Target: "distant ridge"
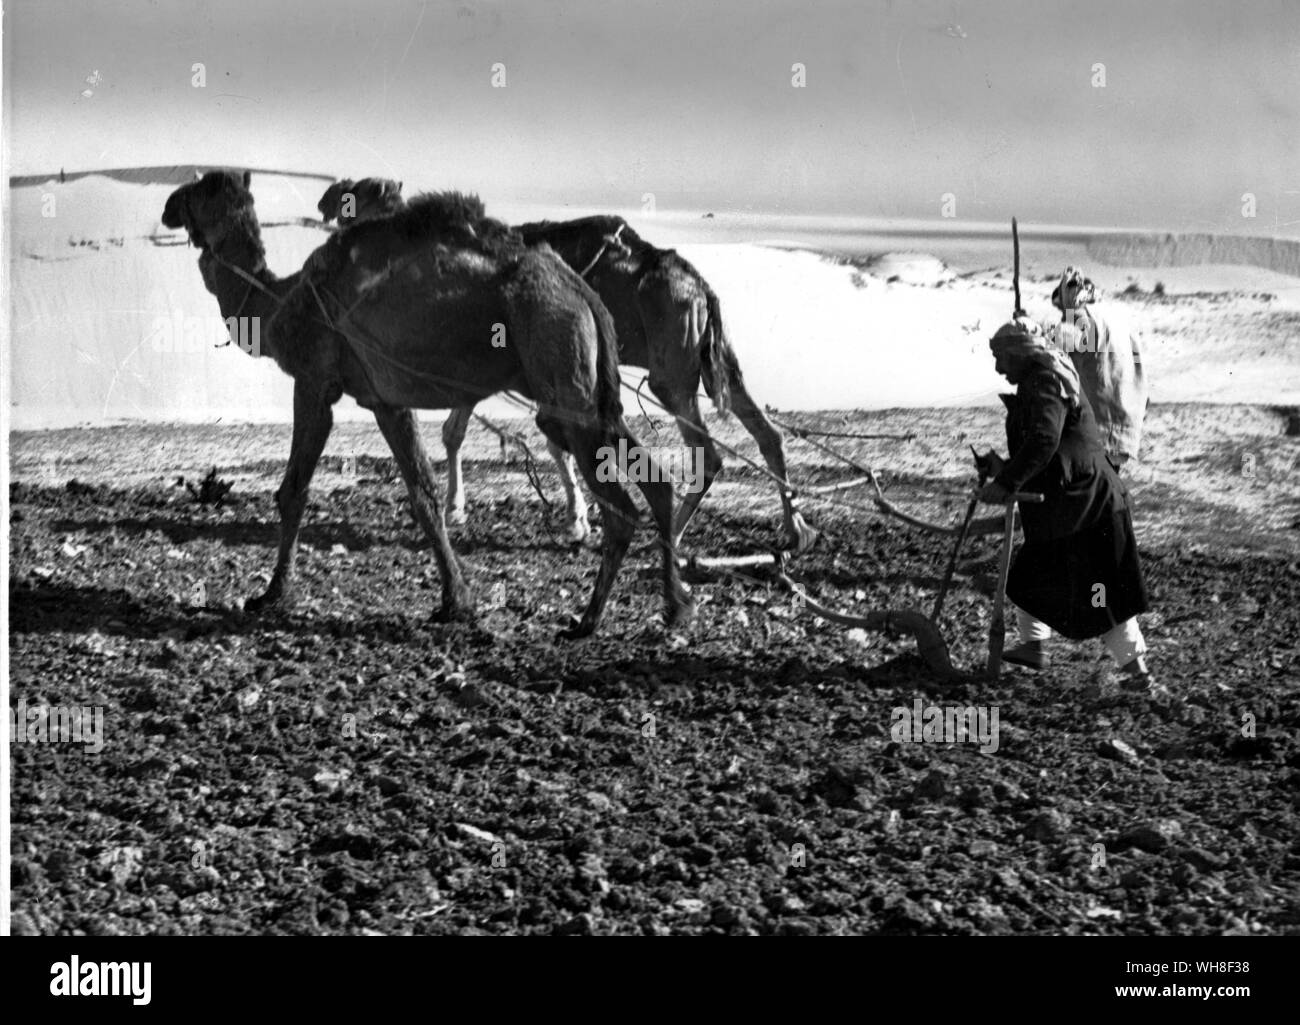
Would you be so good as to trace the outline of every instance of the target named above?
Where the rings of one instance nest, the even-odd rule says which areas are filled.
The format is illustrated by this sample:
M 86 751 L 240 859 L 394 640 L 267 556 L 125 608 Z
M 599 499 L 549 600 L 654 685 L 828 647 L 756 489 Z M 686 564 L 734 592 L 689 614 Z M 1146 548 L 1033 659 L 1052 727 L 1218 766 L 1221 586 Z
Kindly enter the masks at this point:
M 211 170 L 228 169 L 235 165 L 204 165 L 183 164 L 88 170 L 63 173 L 63 180 L 67 182 L 90 176 L 101 176 L 131 184 L 152 184 L 183 185 L 195 178 L 196 172 L 201 174 Z M 60 171 L 49 173 L 10 176 L 9 182 L 10 188 L 40 185 L 60 178 Z M 239 168 L 248 170 L 255 174 L 271 174 L 279 176 L 315 179 L 333 183 L 335 176 L 317 173 L 261 168 Z
M 1179 233 L 1108 233 L 1091 236 L 1087 243 L 1088 255 L 1104 263 L 1120 266 L 1151 267 L 1167 267 L 1219 264 L 1251 265 L 1300 278 L 1300 240 L 1230 235 Z

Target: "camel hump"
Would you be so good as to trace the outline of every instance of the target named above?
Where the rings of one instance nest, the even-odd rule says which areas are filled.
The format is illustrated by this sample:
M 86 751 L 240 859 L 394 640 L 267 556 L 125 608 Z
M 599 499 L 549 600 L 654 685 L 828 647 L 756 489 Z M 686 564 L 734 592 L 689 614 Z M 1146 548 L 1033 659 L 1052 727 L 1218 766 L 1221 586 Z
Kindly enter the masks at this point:
M 390 252 L 394 246 L 403 247 L 437 243 L 475 249 L 496 257 L 515 256 L 523 250 L 522 240 L 503 223 L 487 216 L 483 203 L 477 196 L 454 192 L 419 194 L 401 208 L 355 223 L 338 238 L 343 251 L 351 251 L 359 243 L 366 252 L 377 246 L 380 251 Z
M 455 192 L 421 193 L 407 203 L 406 207 L 391 214 L 388 219 L 390 228 L 411 239 L 435 239 L 454 234 L 466 234 L 476 237 L 494 233 L 505 226 L 487 216 L 484 205 L 478 196 Z

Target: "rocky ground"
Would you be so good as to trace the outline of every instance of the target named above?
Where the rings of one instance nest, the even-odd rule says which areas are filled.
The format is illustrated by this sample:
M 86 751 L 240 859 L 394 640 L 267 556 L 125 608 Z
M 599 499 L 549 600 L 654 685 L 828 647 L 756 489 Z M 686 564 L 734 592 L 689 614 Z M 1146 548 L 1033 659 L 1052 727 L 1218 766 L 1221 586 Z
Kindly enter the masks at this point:
M 272 496 L 287 446 L 285 428 L 146 428 L 16 435 L 11 445 L 10 704 L 101 707 L 104 745 L 12 743 L 14 932 L 66 934 L 169 933 L 1300 933 L 1300 557 L 1295 456 L 1283 417 L 1254 407 L 1156 407 L 1149 460 L 1134 473 L 1138 531 L 1156 609 L 1143 621 L 1157 671 L 1177 700 L 1160 703 L 1118 694 L 1095 642 L 1063 648 L 1050 671 L 939 684 L 917 659 L 910 639 L 847 630 L 809 618 L 770 580 L 730 576 L 694 583 L 700 614 L 689 636 L 663 635 L 648 531 L 639 536 L 597 637 L 581 644 L 555 644 L 556 626 L 585 601 L 598 557 L 565 544 L 517 465 L 506 465 L 489 434 L 476 430 L 468 473 L 475 516 L 455 537 L 481 596 L 482 630 L 430 625 L 437 577 L 373 427 L 344 426 L 331 442 L 302 537 L 299 604 L 289 613 L 253 619 L 239 609 L 272 564 L 277 524 Z M 929 607 L 948 543 L 848 506 L 806 502 L 824 540 L 792 570 L 816 598 L 841 609 Z M 914 443 L 837 442 L 881 467 L 891 499 L 945 522 L 957 517 L 970 476 L 965 445 L 999 441 L 995 411 L 933 411 L 800 418 L 847 432 L 916 432 Z M 732 462 L 688 537 L 692 551 L 743 555 L 775 542 L 776 502 L 762 478 Z M 890 737 L 894 711 L 916 703 L 998 712 L 997 751 L 969 743 L 900 743 Z M 989 538 L 970 547 L 977 571 L 949 596 L 941 625 L 959 667 L 982 665 L 990 602 L 982 590 L 996 544 Z M 825 482 L 846 475 L 832 460 L 792 441 L 796 479 Z M 199 504 L 188 489 L 213 463 L 233 485 L 221 507 Z M 546 466 L 541 479 L 553 503 L 559 487 Z

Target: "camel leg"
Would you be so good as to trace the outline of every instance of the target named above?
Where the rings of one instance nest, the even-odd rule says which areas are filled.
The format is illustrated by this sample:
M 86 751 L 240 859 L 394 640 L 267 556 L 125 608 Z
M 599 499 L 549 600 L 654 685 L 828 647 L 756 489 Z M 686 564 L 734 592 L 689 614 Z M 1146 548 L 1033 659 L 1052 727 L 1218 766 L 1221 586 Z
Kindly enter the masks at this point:
M 566 530 L 570 539 L 577 543 L 584 541 L 590 534 L 587 503 L 581 489 L 577 482 L 573 457 L 554 441 L 548 438 L 547 443 L 549 452 L 556 466 L 566 497 Z
M 625 439 L 628 452 L 641 446 L 625 422 L 620 419 L 613 438 L 590 431 L 575 430 L 574 454 L 585 479 L 604 508 L 602 523 L 605 536 L 602 566 L 589 608 L 579 626 L 566 636 L 583 637 L 594 630 L 610 588 L 622 562 L 639 518 L 635 506 L 621 484 L 616 481 L 600 480 L 596 468 L 600 461 L 599 450 L 607 444 L 617 449 L 620 439 Z M 661 548 L 665 627 L 670 630 L 686 626 L 694 616 L 694 603 L 681 582 L 672 535 L 674 495 L 671 483 L 660 480 L 637 483 L 646 499 L 655 523 Z M 615 546 L 609 543 L 611 529 L 615 530 Z
M 559 638 L 569 640 L 590 636 L 597 627 L 613 583 L 617 577 L 634 533 L 638 517 L 635 504 L 617 481 L 600 481 L 596 475 L 597 449 L 610 442 L 608 435 L 592 429 L 573 426 L 539 415 L 537 423 L 549 440 L 562 449 L 574 451 L 579 469 L 596 499 L 602 506 L 602 559 L 589 603 L 580 621 L 572 627 L 560 631 Z
M 459 407 L 451 410 L 442 427 L 442 435 L 447 462 L 446 522 L 453 525 L 464 525 L 467 521 L 466 507 L 462 471 L 461 449 L 474 407 Z
M 663 559 L 662 579 L 665 608 L 665 627 L 670 630 L 685 627 L 694 618 L 694 602 L 681 583 L 678 565 L 673 516 L 674 494 L 671 482 L 661 479 L 657 481 L 638 482 L 638 486 L 649 506 L 657 531 Z M 640 444 L 623 420 L 618 425 L 618 438 L 626 437 L 629 451 Z M 697 503 L 703 492 L 695 496 Z
M 739 374 L 732 374 L 730 382 L 732 410 L 758 444 L 761 453 L 769 469 L 783 480 L 787 480 L 785 455 L 781 436 L 749 394 Z M 801 553 L 812 548 L 818 536 L 816 529 L 809 525 L 795 506 L 793 491 L 782 490 L 784 546 Z
M 423 444 L 415 414 L 410 409 L 382 406 L 374 410 L 380 429 L 388 443 L 405 481 L 415 517 L 434 544 L 434 552 L 442 584 L 442 606 L 434 615 L 435 620 L 444 622 L 455 620 L 472 621 L 474 617 L 473 601 L 458 561 L 448 539 L 433 468 Z
M 276 493 L 276 503 L 281 517 L 280 540 L 277 561 L 270 583 L 264 593 L 249 600 L 244 607 L 250 612 L 258 612 L 273 607 L 287 605 L 292 598 L 294 565 L 301 522 L 305 510 L 310 483 L 332 427 L 332 404 L 323 396 L 296 381 L 294 391 L 294 420 L 290 456 L 282 482 Z
M 702 500 L 722 467 L 722 461 L 711 438 L 703 424 L 698 399 L 694 394 L 656 390 L 653 381 L 650 388 L 665 406 L 676 418 L 682 436 L 692 460 L 690 465 L 693 473 L 695 452 L 703 450 L 702 481 L 692 481 L 678 510 L 672 528 L 672 541 L 674 548 L 679 547 L 684 532 Z

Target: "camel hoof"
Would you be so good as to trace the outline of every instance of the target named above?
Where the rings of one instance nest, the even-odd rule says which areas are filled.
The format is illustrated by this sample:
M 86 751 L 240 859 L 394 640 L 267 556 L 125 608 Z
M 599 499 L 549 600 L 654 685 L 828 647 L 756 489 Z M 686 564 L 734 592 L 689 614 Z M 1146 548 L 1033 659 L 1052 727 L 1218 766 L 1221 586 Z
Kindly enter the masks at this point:
M 475 607 L 472 601 L 463 599 L 459 601 L 445 601 L 439 608 L 435 609 L 432 615 L 432 622 L 439 625 L 461 624 L 472 625 L 477 622 Z
M 591 528 L 585 517 L 583 518 L 576 518 L 568 523 L 566 527 L 566 535 L 570 541 L 576 544 L 582 543 L 590 536 Z
M 665 616 L 665 629 L 669 632 L 686 630 L 695 619 L 696 609 L 694 601 L 687 600 L 671 603 Z
M 290 604 L 289 598 L 281 591 L 269 589 L 261 594 L 250 598 L 244 604 L 244 612 L 253 615 L 285 608 Z
M 594 633 L 595 623 L 589 624 L 584 620 L 572 615 L 569 620 L 571 625 L 558 631 L 556 637 L 557 641 L 569 641 L 583 639 Z
M 466 621 L 460 619 L 442 623 L 434 623 L 434 633 L 438 643 L 446 643 L 454 639 L 455 643 L 478 649 L 487 649 L 498 645 L 502 638 L 477 619 Z
M 792 523 L 786 527 L 783 549 L 800 555 L 813 549 L 819 537 L 819 532 L 805 521 L 802 516 L 796 515 Z

